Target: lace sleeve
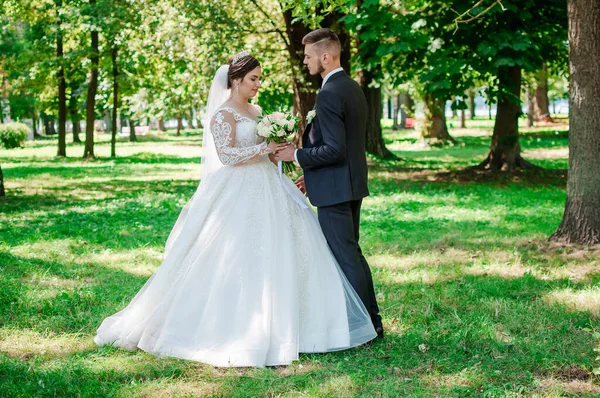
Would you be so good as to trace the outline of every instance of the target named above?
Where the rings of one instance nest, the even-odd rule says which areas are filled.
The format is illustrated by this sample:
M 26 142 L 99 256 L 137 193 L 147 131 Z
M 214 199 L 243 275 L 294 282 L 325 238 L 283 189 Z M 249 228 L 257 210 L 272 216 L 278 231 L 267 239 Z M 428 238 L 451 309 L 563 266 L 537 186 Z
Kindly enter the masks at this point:
M 266 142 L 256 145 L 245 147 L 235 147 L 235 136 L 236 132 L 235 127 L 236 125 L 234 116 L 225 110 L 221 110 L 216 113 L 211 122 L 211 132 L 213 136 L 215 145 L 220 161 L 225 165 L 231 165 L 246 162 L 260 156 L 269 154 Z

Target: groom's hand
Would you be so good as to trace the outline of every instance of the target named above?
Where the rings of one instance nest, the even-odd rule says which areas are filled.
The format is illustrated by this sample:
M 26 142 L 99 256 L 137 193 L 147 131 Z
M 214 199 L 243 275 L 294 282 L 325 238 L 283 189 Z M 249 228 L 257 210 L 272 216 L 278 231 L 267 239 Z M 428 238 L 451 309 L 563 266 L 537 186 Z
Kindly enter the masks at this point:
M 276 152 L 275 156 L 275 160 L 278 161 L 294 161 L 294 155 L 296 148 L 293 144 L 290 144 L 283 149 Z
M 303 194 L 306 194 L 306 189 L 305 185 L 304 176 L 300 176 L 296 181 L 295 184 L 298 188 Z

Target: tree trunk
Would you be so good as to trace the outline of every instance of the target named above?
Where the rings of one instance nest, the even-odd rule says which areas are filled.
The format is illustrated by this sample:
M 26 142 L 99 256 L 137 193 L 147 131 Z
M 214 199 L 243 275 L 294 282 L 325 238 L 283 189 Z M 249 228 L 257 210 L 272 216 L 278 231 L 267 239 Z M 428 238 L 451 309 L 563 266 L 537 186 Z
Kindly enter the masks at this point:
M 135 122 L 132 116 L 130 116 L 129 121 L 129 141 L 132 142 L 136 142 L 137 140 L 137 138 L 135 130 Z
M 527 85 L 526 89 L 527 105 L 528 112 L 527 113 L 528 123 L 528 127 L 533 127 L 534 125 L 534 111 L 533 96 L 531 88 L 528 82 Z
M 460 128 L 466 128 L 465 117 L 466 119 L 465 110 L 466 109 L 461 109 L 460 112 Z
M 294 113 L 298 113 L 302 116 L 299 125 L 299 132 L 294 143 L 299 146 L 302 141 L 301 137 L 305 127 L 305 118 L 308 112 L 313 109 L 316 101 L 316 90 L 320 88 L 321 80 L 320 76 L 311 76 L 308 72 L 307 68 L 303 65 L 304 54 L 302 42 L 303 37 L 312 30 L 294 18 L 291 8 L 283 12 L 283 15 L 286 26 L 287 40 L 287 49 L 291 66 L 292 86 L 294 94 Z
M 521 66 L 514 66 L 506 66 L 499 68 L 498 76 L 500 87 L 505 88 L 505 91 L 499 94 L 499 98 L 490 151 L 487 158 L 479 165 L 480 168 L 487 169 L 494 171 L 505 170 L 511 171 L 517 168 L 534 167 L 520 156 L 521 151 L 519 142 L 518 119 L 521 112 L 520 101 L 521 77 Z
M 387 100 L 387 118 L 391 119 L 393 118 L 392 113 L 392 101 L 390 97 L 388 97 Z
M 103 112 L 103 120 L 105 128 L 104 132 L 108 134 L 112 132 L 112 113 L 109 109 L 105 109 Z
M 543 67 L 537 74 L 536 79 L 537 84 L 535 92 L 535 118 L 538 120 L 551 120 L 549 109 L 548 88 L 548 69 L 545 63 Z
M 453 106 L 451 107 L 452 113 L 452 118 L 454 119 L 458 118 L 458 114 L 456 106 L 457 101 L 455 97 L 452 97 L 452 104 Z
M 58 121 L 58 126 L 59 130 L 58 135 L 58 144 L 57 157 L 66 157 L 66 116 L 67 112 L 66 95 L 66 85 L 64 68 L 63 63 L 63 41 L 61 23 L 62 18 L 59 10 L 62 6 L 62 0 L 57 0 L 56 4 L 58 17 L 57 28 L 57 52 L 58 74 L 58 112 L 59 116 Z
M 4 186 L 3 173 L 0 164 L 0 197 L 6 196 L 5 195 L 5 190 Z
M 177 119 L 177 127 L 176 136 L 180 136 L 180 132 L 181 132 L 183 126 L 182 125 L 182 116 L 180 115 L 178 115 L 176 119 Z
M 469 89 L 468 92 L 468 104 L 469 108 L 470 120 L 474 120 L 476 115 L 475 92 L 473 89 Z
M 45 134 L 48 136 L 57 134 L 55 129 L 54 122 L 51 118 L 45 115 L 44 116 L 44 126 Z
M 95 98 L 97 90 L 98 80 L 98 76 L 99 54 L 98 49 L 99 45 L 98 40 L 98 31 L 94 29 L 91 33 L 91 52 L 91 68 L 90 81 L 87 94 L 86 115 L 86 137 L 83 158 L 94 158 L 94 142 L 95 120 Z M 94 9 L 96 5 L 96 0 L 90 0 L 89 3 Z M 93 12 L 96 13 L 95 9 Z
M 398 122 L 398 118 L 400 114 L 401 110 L 401 98 L 400 94 L 394 96 L 394 103 L 392 119 L 393 119 L 393 123 L 392 130 L 398 130 L 399 126 Z
M 111 130 L 111 157 L 116 158 L 116 138 L 118 130 L 117 124 L 119 91 L 118 80 L 119 71 L 117 62 L 118 58 L 118 49 L 116 45 L 113 45 L 111 53 L 113 81 L 113 102 L 112 107 Z
M 73 125 L 72 131 L 73 137 L 73 143 L 80 143 L 81 140 L 79 135 L 81 131 L 79 109 L 79 103 L 78 96 L 76 92 L 76 88 L 71 85 L 71 95 L 69 101 L 68 109 L 71 121 Z
M 569 134 L 569 163 L 566 206 L 561 224 L 551 238 L 552 240 L 589 245 L 600 243 L 600 164 L 597 160 L 600 156 L 600 128 L 597 123 L 600 118 L 600 71 L 597 66 L 600 54 L 600 4 L 597 0 L 568 0 L 570 71 L 569 110 L 570 125 Z
M 407 128 L 407 118 L 412 117 L 410 118 L 415 118 L 415 103 L 413 99 L 409 93 L 403 93 L 401 96 L 401 108 L 402 128 Z
M 382 113 L 383 109 L 381 87 L 370 87 L 373 77 L 372 72 L 363 70 L 358 73 L 358 82 L 362 89 L 367 101 L 368 109 L 366 139 L 366 152 L 382 158 L 392 158 L 396 156 L 386 148 L 383 138 L 381 124 Z
M 38 119 L 35 110 L 35 108 L 32 112 L 31 116 L 32 118 L 32 123 L 33 133 L 34 139 L 35 139 L 41 136 L 40 135 L 38 131 Z
M 158 122 L 159 126 L 159 131 L 164 132 L 166 131 L 165 123 L 163 118 L 159 118 Z
M 445 101 L 436 99 L 433 94 L 427 94 L 423 97 L 426 110 L 425 114 L 426 120 L 421 133 L 423 138 L 427 140 L 429 143 L 444 144 L 456 141 L 449 134 L 446 121 L 445 110 Z
M 190 105 L 189 112 L 188 125 L 188 129 L 194 129 L 193 118 L 193 109 Z
M 82 142 L 80 137 L 81 129 L 80 121 L 79 119 L 74 117 L 72 120 L 73 128 L 72 127 L 73 138 L 73 142 L 76 143 L 80 143 Z

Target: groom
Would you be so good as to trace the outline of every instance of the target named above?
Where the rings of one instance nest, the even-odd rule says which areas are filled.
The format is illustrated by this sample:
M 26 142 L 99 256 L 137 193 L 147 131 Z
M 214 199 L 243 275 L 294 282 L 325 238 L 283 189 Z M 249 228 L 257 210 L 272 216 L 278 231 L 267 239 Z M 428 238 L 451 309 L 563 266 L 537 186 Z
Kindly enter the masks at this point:
M 305 46 L 304 64 L 308 67 L 310 75 L 320 74 L 323 78 L 322 86 L 317 96 L 314 116 L 307 126 L 303 136 L 302 149 L 296 149 L 292 145 L 277 153 L 276 160 L 298 162 L 305 174 L 295 183 L 308 197 L 313 205 L 317 207 L 319 223 L 330 247 L 342 270 L 369 312 L 378 337 L 383 337 L 383 329 L 372 281 L 371 271 L 359 245 L 359 221 L 362 199 L 369 195 L 367 184 L 367 167 L 365 151 L 365 139 L 368 109 L 366 99 L 360 86 L 346 74 L 340 64 L 341 44 L 336 34 L 328 29 L 318 29 L 306 35 L 302 42 Z

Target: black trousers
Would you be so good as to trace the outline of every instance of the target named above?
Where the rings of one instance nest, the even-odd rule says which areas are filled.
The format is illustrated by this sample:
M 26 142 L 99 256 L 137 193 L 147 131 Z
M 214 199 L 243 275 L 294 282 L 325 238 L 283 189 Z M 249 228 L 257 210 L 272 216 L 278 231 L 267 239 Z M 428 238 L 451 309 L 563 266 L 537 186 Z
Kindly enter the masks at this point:
M 354 201 L 318 208 L 318 219 L 329 246 L 346 277 L 361 299 L 370 315 L 375 327 L 382 325 L 374 289 L 370 268 L 359 246 L 359 236 L 361 199 Z

